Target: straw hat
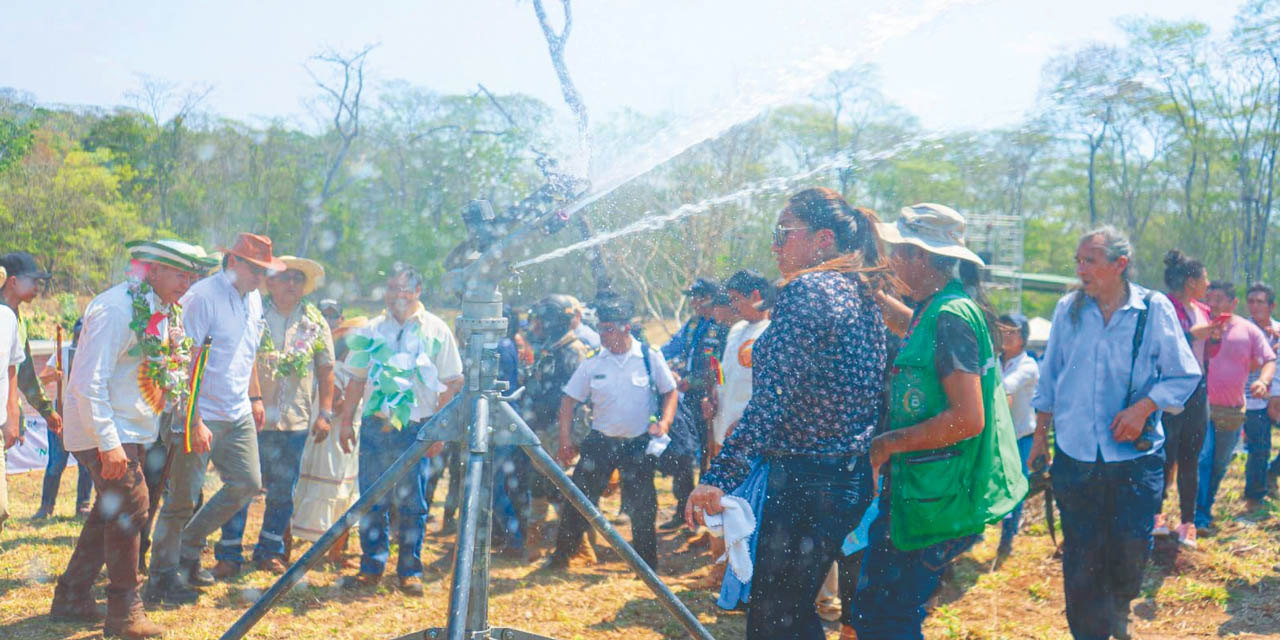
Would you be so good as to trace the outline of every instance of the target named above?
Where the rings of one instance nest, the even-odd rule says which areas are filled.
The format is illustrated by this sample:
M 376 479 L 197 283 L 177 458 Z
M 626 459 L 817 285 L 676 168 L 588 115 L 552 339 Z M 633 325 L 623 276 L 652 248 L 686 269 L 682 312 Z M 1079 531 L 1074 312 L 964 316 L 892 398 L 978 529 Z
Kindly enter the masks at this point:
M 303 296 L 311 294 L 323 281 L 325 274 L 324 267 L 317 262 L 309 259 L 286 255 L 278 258 L 287 268 L 280 271 L 282 273 L 287 270 L 297 270 L 306 276 L 303 292 Z
M 947 206 L 930 203 L 921 203 L 902 208 L 898 220 L 893 223 L 879 223 L 876 230 L 883 242 L 894 244 L 910 244 L 935 254 L 965 260 L 983 266 L 984 262 L 978 255 L 966 248 L 964 243 L 965 221 L 964 216 Z

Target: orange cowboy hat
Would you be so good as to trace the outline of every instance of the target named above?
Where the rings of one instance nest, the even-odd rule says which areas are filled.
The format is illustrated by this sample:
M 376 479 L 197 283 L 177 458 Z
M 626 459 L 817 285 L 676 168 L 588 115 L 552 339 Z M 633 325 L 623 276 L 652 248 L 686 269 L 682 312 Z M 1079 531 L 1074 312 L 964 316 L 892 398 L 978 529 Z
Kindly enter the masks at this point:
M 272 255 L 272 240 L 266 236 L 242 232 L 237 235 L 235 244 L 230 248 L 219 248 L 226 254 L 233 255 L 250 263 L 265 269 L 278 272 L 286 271 L 288 267 L 286 263 Z

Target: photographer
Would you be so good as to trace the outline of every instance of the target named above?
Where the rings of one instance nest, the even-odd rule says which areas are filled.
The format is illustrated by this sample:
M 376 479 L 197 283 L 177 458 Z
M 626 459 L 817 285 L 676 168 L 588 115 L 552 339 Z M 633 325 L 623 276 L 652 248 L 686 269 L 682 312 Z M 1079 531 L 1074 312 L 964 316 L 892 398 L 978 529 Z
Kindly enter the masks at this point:
M 1057 304 L 1033 403 L 1037 421 L 1030 461 L 1047 455 L 1048 427 L 1054 422 L 1056 447 L 1051 474 L 1063 526 L 1063 569 L 1067 620 L 1075 638 L 1127 638 L 1130 601 L 1138 595 L 1153 542 L 1152 533 L 1164 481 L 1162 411 L 1180 411 L 1199 383 L 1200 370 L 1171 304 L 1166 296 L 1131 283 L 1128 279 L 1132 248 L 1127 238 L 1113 227 L 1105 226 L 1081 236 L 1075 258 L 1082 289 L 1065 295 Z

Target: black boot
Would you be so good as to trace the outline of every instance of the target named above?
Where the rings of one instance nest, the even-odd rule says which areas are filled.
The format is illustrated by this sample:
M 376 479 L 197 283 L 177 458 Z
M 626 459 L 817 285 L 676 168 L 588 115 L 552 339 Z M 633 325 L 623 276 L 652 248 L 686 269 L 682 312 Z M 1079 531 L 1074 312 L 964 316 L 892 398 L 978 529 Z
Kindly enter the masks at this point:
M 200 593 L 187 584 L 177 571 L 165 571 L 150 576 L 144 594 L 144 601 L 150 604 L 192 604 L 198 601 Z
M 201 566 L 199 559 L 188 561 L 181 561 L 179 570 L 188 584 L 194 587 L 201 587 L 210 586 L 215 583 L 215 577 L 212 573 Z

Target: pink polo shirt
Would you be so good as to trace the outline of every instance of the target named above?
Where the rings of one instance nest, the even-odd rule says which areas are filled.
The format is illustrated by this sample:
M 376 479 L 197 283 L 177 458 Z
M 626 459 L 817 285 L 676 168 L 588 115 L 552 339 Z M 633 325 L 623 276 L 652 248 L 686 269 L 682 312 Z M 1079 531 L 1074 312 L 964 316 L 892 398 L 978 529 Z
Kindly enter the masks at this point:
M 1208 398 L 1211 405 L 1230 407 L 1242 407 L 1245 402 L 1245 384 L 1251 370 L 1275 359 L 1276 355 L 1263 332 L 1252 322 L 1239 316 L 1233 316 L 1223 335 L 1220 348 L 1215 355 L 1213 344 L 1208 345 L 1206 350 L 1211 356 L 1208 363 Z

